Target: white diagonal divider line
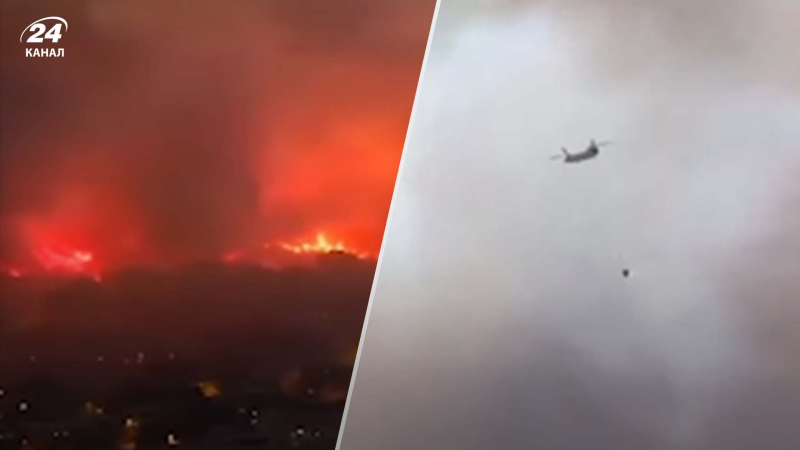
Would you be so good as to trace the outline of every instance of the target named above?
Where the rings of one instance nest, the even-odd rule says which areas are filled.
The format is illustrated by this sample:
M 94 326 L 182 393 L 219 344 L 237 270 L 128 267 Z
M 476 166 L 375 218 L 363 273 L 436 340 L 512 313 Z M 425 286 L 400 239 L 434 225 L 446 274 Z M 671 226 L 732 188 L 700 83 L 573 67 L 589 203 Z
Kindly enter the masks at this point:
M 335 450 L 340 450 L 347 417 L 355 384 L 359 363 L 363 348 L 369 320 L 384 253 L 386 240 L 390 226 L 392 214 L 395 203 L 395 193 L 399 185 L 402 173 L 408 145 L 411 134 L 420 94 L 420 89 L 424 76 L 438 16 L 441 0 L 436 0 L 431 26 L 424 54 L 420 72 L 405 139 L 399 163 L 392 197 L 388 213 L 372 285 L 353 369 L 336 445 Z

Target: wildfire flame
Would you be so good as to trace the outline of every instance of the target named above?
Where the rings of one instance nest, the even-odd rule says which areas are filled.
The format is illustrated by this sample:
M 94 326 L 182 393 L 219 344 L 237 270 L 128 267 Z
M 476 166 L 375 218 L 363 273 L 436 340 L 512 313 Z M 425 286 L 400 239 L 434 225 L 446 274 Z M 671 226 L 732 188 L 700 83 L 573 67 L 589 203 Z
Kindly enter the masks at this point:
M 347 248 L 342 241 L 337 241 L 334 245 L 329 241 L 322 232 L 316 235 L 316 241 L 312 242 L 303 242 L 296 244 L 280 243 L 281 248 L 289 252 L 297 254 L 320 254 L 343 253 L 351 254 L 363 259 L 369 256 L 367 253 L 361 253 L 352 249 Z
M 47 270 L 62 270 L 77 273 L 84 272 L 88 264 L 94 262 L 94 255 L 90 252 L 78 250 L 61 251 L 48 248 L 44 248 L 35 252 L 35 256 L 43 267 Z
M 291 243 L 284 241 L 263 244 L 261 249 L 241 250 L 234 250 L 224 253 L 219 257 L 224 264 L 235 264 L 245 261 L 260 261 L 264 264 L 281 266 L 285 261 L 286 257 L 281 255 L 309 256 L 333 254 L 342 254 L 351 256 L 361 259 L 369 259 L 371 255 L 365 252 L 361 252 L 345 245 L 343 241 L 332 241 L 323 233 L 318 233 L 314 241 L 298 241 Z
M 98 269 L 98 262 L 95 257 L 94 253 L 84 250 L 72 249 L 68 249 L 60 247 L 43 247 L 32 252 L 32 255 L 42 271 L 66 274 L 78 274 L 91 276 L 94 281 L 98 283 L 102 281 L 102 277 Z M 24 273 L 21 268 L 8 266 L 2 268 L 2 272 L 12 278 L 22 278 L 24 274 L 39 272 L 35 268 L 31 267 L 26 268 Z
M 321 233 L 316 236 L 316 242 L 310 243 L 300 243 L 296 245 L 285 243 L 280 244 L 281 248 L 287 251 L 298 254 L 305 253 L 322 253 L 345 252 L 345 245 L 340 241 L 333 245 L 329 243 L 325 236 Z
M 259 262 L 264 265 L 280 267 L 285 264 L 304 263 L 308 262 L 303 256 L 341 254 L 364 260 L 374 257 L 369 253 L 360 251 L 346 245 L 343 241 L 330 239 L 323 233 L 318 233 L 314 240 L 308 241 L 299 240 L 292 243 L 281 241 L 263 244 L 260 248 L 231 250 L 220 255 L 220 260 L 226 264 L 236 264 L 246 262 Z M 88 276 L 97 283 L 103 283 L 103 267 L 93 251 L 64 246 L 43 246 L 31 252 L 33 265 L 0 264 L 0 275 L 15 279 L 32 276 L 46 272 L 56 275 L 71 275 Z M 296 261 L 293 256 L 301 257 Z

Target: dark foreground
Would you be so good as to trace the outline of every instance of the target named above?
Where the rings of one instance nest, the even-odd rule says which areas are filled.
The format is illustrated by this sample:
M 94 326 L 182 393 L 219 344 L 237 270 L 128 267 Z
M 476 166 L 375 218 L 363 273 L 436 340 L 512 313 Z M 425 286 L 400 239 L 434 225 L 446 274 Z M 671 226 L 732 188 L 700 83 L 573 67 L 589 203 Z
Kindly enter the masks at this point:
M 334 449 L 374 268 L 372 263 L 332 257 L 309 269 L 273 270 L 252 266 L 199 265 L 167 273 L 136 271 L 121 273 L 99 283 L 89 280 L 3 279 L 0 301 L 0 448 L 55 449 L 148 449 L 176 448 L 221 450 L 247 448 L 276 449 Z

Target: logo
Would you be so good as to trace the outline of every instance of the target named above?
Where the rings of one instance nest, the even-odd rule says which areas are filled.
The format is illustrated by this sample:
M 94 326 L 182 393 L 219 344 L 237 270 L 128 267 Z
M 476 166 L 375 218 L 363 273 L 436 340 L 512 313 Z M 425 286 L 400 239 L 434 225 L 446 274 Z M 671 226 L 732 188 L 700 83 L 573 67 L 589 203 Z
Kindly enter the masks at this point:
M 68 31 L 68 24 L 66 20 L 60 17 L 52 16 L 40 19 L 32 23 L 24 29 L 20 37 L 20 43 L 35 44 L 41 44 L 48 40 L 53 44 L 58 43 L 62 38 L 62 32 Z M 51 48 L 29 47 L 25 49 L 26 57 L 64 57 L 64 48 Z M 23 40 L 27 34 L 27 39 Z

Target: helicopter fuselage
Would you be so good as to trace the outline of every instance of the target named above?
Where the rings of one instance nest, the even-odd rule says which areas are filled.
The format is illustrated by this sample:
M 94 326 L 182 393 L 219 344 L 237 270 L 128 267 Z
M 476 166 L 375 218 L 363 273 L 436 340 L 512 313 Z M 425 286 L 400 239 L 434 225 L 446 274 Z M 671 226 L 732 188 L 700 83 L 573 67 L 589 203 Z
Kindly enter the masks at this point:
M 590 147 L 584 151 L 579 153 L 570 154 L 565 151 L 565 155 L 564 160 L 565 163 L 577 163 L 591 159 L 599 155 L 599 150 L 595 147 Z

